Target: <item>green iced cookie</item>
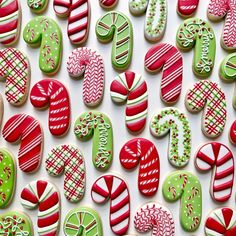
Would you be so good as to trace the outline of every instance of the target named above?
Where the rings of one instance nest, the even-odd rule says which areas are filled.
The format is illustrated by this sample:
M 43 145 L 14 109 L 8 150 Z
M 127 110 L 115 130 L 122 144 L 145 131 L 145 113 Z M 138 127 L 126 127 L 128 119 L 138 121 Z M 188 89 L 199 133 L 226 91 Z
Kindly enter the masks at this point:
M 46 8 L 48 4 L 48 0 L 27 0 L 28 7 L 35 13 L 38 14 L 43 12 Z

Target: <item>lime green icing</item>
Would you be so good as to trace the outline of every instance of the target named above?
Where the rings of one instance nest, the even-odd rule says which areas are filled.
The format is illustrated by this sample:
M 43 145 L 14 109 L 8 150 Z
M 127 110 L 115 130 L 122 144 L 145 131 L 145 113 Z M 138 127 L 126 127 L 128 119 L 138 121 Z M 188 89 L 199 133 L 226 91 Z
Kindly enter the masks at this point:
M 27 3 L 29 7 L 33 12 L 37 13 L 41 13 L 46 7 L 48 3 L 48 0 L 27 0 Z

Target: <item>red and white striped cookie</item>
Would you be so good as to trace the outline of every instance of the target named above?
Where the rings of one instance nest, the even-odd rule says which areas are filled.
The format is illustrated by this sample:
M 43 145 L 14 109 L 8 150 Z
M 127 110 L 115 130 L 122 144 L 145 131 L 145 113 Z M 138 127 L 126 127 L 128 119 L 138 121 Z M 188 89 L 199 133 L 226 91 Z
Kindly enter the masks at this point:
M 144 195 L 149 196 L 153 196 L 157 192 L 159 184 L 160 169 L 159 156 L 158 152 L 154 144 L 150 141 L 146 139 L 142 138 L 134 138 L 126 143 L 122 148 L 120 152 L 120 162 L 123 167 L 128 170 L 132 169 L 136 167 L 140 164 L 139 168 L 138 185 L 139 191 Z
M 235 145 L 236 145 L 236 119 L 231 126 L 230 131 L 229 137 L 231 142 Z
M 207 171 L 213 169 L 212 181 L 210 189 L 210 192 L 213 199 L 220 202 L 225 202 L 231 197 L 234 180 L 234 159 L 233 154 L 228 147 L 223 144 L 216 142 L 211 142 L 202 146 L 198 151 L 195 156 L 195 164 L 198 169 L 202 171 Z
M 130 197 L 128 188 L 124 180 L 117 176 L 110 174 L 99 177 L 95 182 L 92 187 L 91 192 L 91 196 L 94 202 L 101 204 L 105 203 L 110 197 L 110 226 L 114 234 L 118 235 L 122 235 L 126 233 L 129 227 L 130 217 Z
M 205 232 L 206 236 L 235 236 L 236 234 L 236 213 L 235 209 L 227 207 L 221 207 L 223 208 L 219 208 L 211 212 L 208 217 L 205 224 Z
M 199 0 L 178 0 L 178 5 L 177 10 L 178 14 L 184 17 L 190 17 L 194 14 L 197 9 L 199 2 Z
M 59 231 L 60 221 L 60 196 L 58 191 L 55 186 L 48 181 L 42 180 L 32 181 L 22 190 L 21 195 L 21 202 L 22 206 L 28 209 L 34 209 L 38 206 L 39 209 L 38 214 L 38 220 L 37 224 L 38 228 L 38 235 L 43 236 L 54 236 L 58 235 Z
M 30 99 L 33 106 L 40 109 L 49 106 L 49 120 L 48 118 L 49 129 L 52 135 L 59 136 L 63 135 L 68 131 L 70 124 L 70 101 L 68 92 L 64 85 L 58 81 L 53 79 L 44 79 L 34 85 L 31 91 L 30 95 Z
M 183 70 L 183 62 L 182 55 L 176 47 L 166 43 L 161 43 L 156 45 L 149 49 L 145 56 L 145 67 L 148 71 L 153 73 L 158 71 L 162 69 L 163 71 L 161 83 L 161 96 L 162 100 L 166 103 L 170 103 L 171 104 L 177 102 L 180 96 L 182 88 Z
M 114 7 L 118 2 L 118 0 L 99 0 L 100 6 L 104 8 L 105 9 L 109 9 Z
M 18 0 L 1 0 L 0 5 L 0 42 L 4 45 L 10 45 L 15 43 L 18 39 L 20 33 L 21 17 L 21 13 L 20 4 Z
M 43 132 L 41 127 L 38 121 L 33 117 L 29 115 L 23 114 L 18 114 L 11 117 L 5 124 L 2 133 L 6 141 L 13 143 L 17 142 L 19 139 L 21 143 L 18 155 L 19 166 L 22 171 L 27 172 L 33 172 L 37 170 L 40 165 L 41 161 L 41 156 L 43 148 Z
M 148 99 L 147 86 L 146 82 L 141 75 L 135 73 L 130 71 L 118 75 L 115 79 L 111 84 L 110 89 L 111 97 L 114 102 L 121 103 L 127 101 L 126 112 L 126 125 L 128 129 L 132 132 L 136 132 L 141 131 L 144 127 L 146 123 L 148 103 Z
M 89 0 L 54 0 L 53 4 L 54 8 L 54 10 L 58 16 L 63 17 L 67 17 L 68 15 L 68 22 L 67 31 L 69 39 L 72 44 L 81 44 L 85 42 L 87 40 L 89 32 L 90 20 L 90 7 Z

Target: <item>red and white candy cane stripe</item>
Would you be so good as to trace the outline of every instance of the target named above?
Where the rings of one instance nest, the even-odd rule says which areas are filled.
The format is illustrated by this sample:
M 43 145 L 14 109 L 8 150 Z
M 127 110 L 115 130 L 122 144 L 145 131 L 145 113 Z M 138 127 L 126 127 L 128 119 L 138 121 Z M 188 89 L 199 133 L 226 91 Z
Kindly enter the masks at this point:
M 21 202 L 22 206 L 28 209 L 33 209 L 37 207 L 39 208 L 38 215 L 38 220 L 37 224 L 38 228 L 38 235 L 43 236 L 54 236 L 58 235 L 60 222 L 60 198 L 59 193 L 55 186 L 48 181 L 39 180 L 37 181 L 33 181 L 27 185 L 21 192 Z
M 199 0 L 178 0 L 178 13 L 183 16 L 186 17 L 190 17 L 197 9 L 199 2 Z
M 66 133 L 69 127 L 70 123 L 70 101 L 68 92 L 64 85 L 58 81 L 51 79 L 44 79 L 34 85 L 31 91 L 30 98 L 31 102 L 33 106 L 40 109 L 45 107 L 49 105 L 49 129 L 52 135 L 58 136 L 62 135 Z
M 236 119 L 232 124 L 230 129 L 230 133 L 229 138 L 230 136 L 230 140 L 235 146 L 236 144 Z
M 127 100 L 126 115 L 126 125 L 129 130 L 133 132 L 137 132 L 143 129 L 146 123 L 148 103 L 147 85 L 142 76 L 130 71 L 121 74 L 117 76 L 113 82 L 111 83 L 110 90 L 112 100 L 118 103 L 122 103 Z
M 162 68 L 163 72 L 161 83 L 161 97 L 164 102 L 169 103 L 175 103 L 179 99 L 181 92 L 182 88 L 183 68 L 183 61 L 181 53 L 179 52 L 177 48 L 169 44 L 165 43 L 161 43 L 156 45 L 149 49 L 145 56 L 145 67 L 148 71 L 153 72 L 159 71 Z
M 23 114 L 18 114 L 11 117 L 5 124 L 2 133 L 6 141 L 13 143 L 20 139 L 21 143 L 18 155 L 19 166 L 22 171 L 27 172 L 32 172 L 36 170 L 39 166 L 41 162 L 41 157 L 43 146 L 43 132 L 39 123 L 35 118 L 29 115 Z
M 87 40 L 88 35 L 89 31 L 90 19 L 90 7 L 89 0 L 54 0 L 53 4 L 54 8 L 54 10 L 58 16 L 60 16 L 64 17 L 69 15 L 68 20 L 68 25 L 67 30 L 68 36 L 72 44 L 81 44 Z
M 120 152 L 120 161 L 122 166 L 127 169 L 132 169 L 136 167 L 140 163 L 138 180 L 138 184 L 139 190 L 143 195 L 150 196 L 154 195 L 157 192 L 159 184 L 160 168 L 159 157 L 158 152 L 154 144 L 150 141 L 146 139 L 142 138 L 136 138 L 127 142 L 122 148 Z
M 118 235 L 122 235 L 126 233 L 129 227 L 130 217 L 130 197 L 128 188 L 124 180 L 114 175 L 110 174 L 99 177 L 95 182 L 92 187 L 91 192 L 91 196 L 94 202 L 101 204 L 106 202 L 110 197 L 110 226 L 114 234 Z
M 117 4 L 118 0 L 99 0 L 100 5 L 104 8 L 111 8 L 115 6 Z
M 228 147 L 223 144 L 216 142 L 211 142 L 202 146 L 196 154 L 195 157 L 195 163 L 197 168 L 202 171 L 207 171 L 214 168 L 213 172 L 212 181 L 210 191 L 212 198 L 217 201 L 222 202 L 226 201 L 231 197 L 234 180 L 234 159 L 233 154 Z

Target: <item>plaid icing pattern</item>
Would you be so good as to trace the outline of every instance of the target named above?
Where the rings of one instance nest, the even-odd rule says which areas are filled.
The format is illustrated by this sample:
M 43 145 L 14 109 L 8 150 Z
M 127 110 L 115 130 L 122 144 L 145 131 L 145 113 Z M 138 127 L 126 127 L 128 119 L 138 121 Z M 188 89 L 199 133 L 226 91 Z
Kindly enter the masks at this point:
M 75 202 L 79 201 L 83 197 L 85 189 L 85 171 L 84 160 L 82 154 L 79 149 L 71 145 L 60 145 L 60 146 L 53 148 L 49 154 L 46 163 L 46 168 L 49 174 L 55 176 L 60 175 L 63 171 L 65 168 L 64 192 L 65 196 L 70 201 Z
M 6 87 L 5 91 L 6 97 L 8 102 L 12 104 L 16 104 L 16 105 L 22 101 L 27 95 L 27 82 L 28 78 L 29 70 L 28 62 L 26 56 L 22 54 L 19 50 L 12 48 L 8 48 L 6 49 L 0 50 L 0 77 L 4 78 L 5 76 L 6 80 Z
M 204 120 L 204 124 L 205 132 L 211 136 L 216 136 L 220 134 L 223 130 L 225 125 L 227 113 L 226 106 L 226 99 L 224 93 L 218 85 L 219 84 L 209 81 L 202 81 L 195 84 L 193 88 L 188 92 L 186 97 L 188 106 L 191 111 L 196 112 L 202 110 L 205 106 L 204 116 L 205 116 Z

